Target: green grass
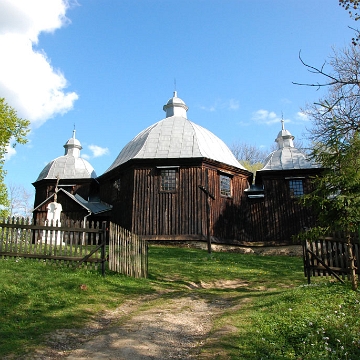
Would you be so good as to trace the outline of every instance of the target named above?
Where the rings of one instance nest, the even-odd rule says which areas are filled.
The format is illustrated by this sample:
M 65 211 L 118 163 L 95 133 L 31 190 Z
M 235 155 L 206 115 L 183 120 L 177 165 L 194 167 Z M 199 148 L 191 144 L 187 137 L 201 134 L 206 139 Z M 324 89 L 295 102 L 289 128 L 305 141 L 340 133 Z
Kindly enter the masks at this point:
M 51 266 L 37 261 L 6 259 L 8 260 L 0 260 L 0 356 L 13 352 L 30 351 L 42 341 L 45 334 L 61 328 L 69 328 L 81 326 L 95 314 L 102 310 L 117 307 L 125 298 L 154 291 L 149 281 L 143 279 L 137 280 L 114 274 L 109 275 L 104 278 L 98 272 Z M 86 291 L 80 288 L 82 284 L 86 285 Z
M 307 286 L 301 258 L 280 256 L 259 256 L 250 254 L 218 253 L 208 255 L 206 251 L 173 247 L 149 246 L 149 279 L 132 279 L 109 271 L 104 279 L 99 272 L 51 266 L 37 261 L 6 259 L 0 260 L 0 357 L 12 353 L 18 354 L 28 352 L 41 345 L 45 335 L 57 329 L 80 327 L 93 316 L 106 309 L 114 308 L 127 299 L 150 293 L 158 293 L 158 300 L 152 304 L 160 304 L 173 296 L 184 295 L 191 293 L 210 301 L 225 301 L 231 306 L 215 321 L 212 333 L 229 325 L 237 330 L 205 343 L 199 355 L 201 359 L 351 359 L 360 359 L 359 294 L 340 284 L 331 284 L 327 279 L 315 278 L 313 286 Z M 188 284 L 212 283 L 220 280 L 241 280 L 246 286 L 235 288 L 190 288 Z M 86 291 L 80 288 L 81 284 L 86 284 Z

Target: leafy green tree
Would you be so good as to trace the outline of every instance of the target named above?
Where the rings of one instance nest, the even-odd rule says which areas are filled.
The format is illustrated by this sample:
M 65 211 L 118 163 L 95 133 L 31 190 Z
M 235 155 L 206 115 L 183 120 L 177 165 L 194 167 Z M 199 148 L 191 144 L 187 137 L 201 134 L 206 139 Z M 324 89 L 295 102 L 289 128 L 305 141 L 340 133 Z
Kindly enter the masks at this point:
M 321 234 L 326 234 L 332 229 L 340 229 L 345 233 L 347 241 L 353 289 L 357 289 L 357 278 L 355 273 L 354 260 L 352 255 L 351 234 L 358 231 L 360 227 L 360 90 L 358 81 L 360 73 L 360 55 L 358 47 L 353 46 L 350 48 L 334 54 L 331 60 L 332 70 L 331 77 L 338 80 L 330 84 L 326 96 L 308 107 L 305 111 L 312 123 L 309 133 L 309 139 L 314 146 L 309 156 L 323 167 L 323 173 L 314 180 L 314 191 L 302 198 L 304 204 L 312 207 L 317 215 L 317 226 L 312 229 L 305 235 L 317 237 Z
M 6 103 L 4 98 L 0 98 L 0 215 L 6 215 L 6 209 L 9 205 L 7 190 L 4 180 L 6 173 L 4 169 L 5 157 L 8 147 L 11 146 L 15 147 L 17 143 L 21 144 L 25 144 L 27 141 L 26 137 L 29 131 L 30 122 L 27 120 L 19 118 L 16 111 Z
M 322 144 L 317 144 L 313 150 L 312 156 L 325 167 L 322 175 L 315 178 L 314 183 L 314 191 L 306 195 L 302 198 L 302 202 L 306 205 L 311 206 L 317 215 L 317 226 L 311 229 L 306 235 L 308 237 L 316 237 L 327 234 L 334 229 L 341 229 L 345 235 L 349 257 L 349 265 L 353 289 L 357 290 L 357 278 L 352 251 L 351 234 L 359 231 L 360 227 L 360 134 L 356 132 L 353 138 L 348 141 L 342 141 L 338 139 L 329 139 L 326 145 Z

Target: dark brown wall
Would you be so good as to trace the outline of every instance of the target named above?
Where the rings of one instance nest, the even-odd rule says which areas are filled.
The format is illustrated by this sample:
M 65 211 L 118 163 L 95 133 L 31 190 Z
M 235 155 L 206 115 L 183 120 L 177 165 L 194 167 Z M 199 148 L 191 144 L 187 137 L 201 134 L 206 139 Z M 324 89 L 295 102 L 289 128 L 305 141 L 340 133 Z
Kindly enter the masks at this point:
M 314 170 L 306 170 L 288 171 L 268 173 L 257 180 L 258 184 L 264 185 L 264 199 L 248 199 L 247 203 L 250 215 L 248 225 L 246 232 L 250 234 L 253 242 L 262 242 L 272 244 L 293 243 L 292 238 L 306 227 L 311 227 L 314 223 L 315 219 L 310 209 L 302 206 L 297 197 L 292 197 L 289 189 L 288 178 L 302 176 L 303 180 L 304 193 L 309 193 L 312 189 L 312 185 L 311 178 L 321 171 L 314 168 Z
M 319 170 L 309 171 L 268 172 L 257 176 L 256 183 L 264 185 L 264 199 L 249 199 L 244 191 L 249 185 L 251 173 L 203 159 L 186 159 L 178 162 L 178 189 L 174 192 L 160 192 L 160 172 L 157 166 L 173 166 L 173 160 L 166 162 L 154 160 L 138 162 L 134 161 L 99 177 L 100 199 L 114 207 L 109 214 L 105 214 L 112 221 L 146 239 L 155 240 L 207 240 L 207 213 L 206 208 L 207 196 L 198 186 L 203 185 L 216 199 L 210 199 L 211 213 L 211 235 L 214 242 L 241 244 L 284 244 L 292 241 L 292 236 L 314 223 L 314 218 L 309 209 L 301 207 L 296 198 L 290 196 L 287 177 L 304 175 L 304 189 L 307 193 L 311 190 L 311 179 Z M 63 217 L 82 221 L 87 212 L 66 196 L 58 201 L 63 204 Z M 36 183 L 36 203 L 40 204 L 54 190 L 55 180 Z M 221 172 L 232 176 L 232 197 L 220 196 L 220 176 Z M 82 192 L 84 199 L 97 187 L 93 183 L 77 183 L 72 192 Z M 34 214 L 38 218 L 46 218 L 46 204 Z
M 113 205 L 112 216 L 113 221 L 146 239 L 159 240 L 167 240 L 171 239 L 184 240 L 206 239 L 207 229 L 206 196 L 199 186 L 205 186 L 215 196 L 215 200 L 211 200 L 211 235 L 221 240 L 234 238 L 240 230 L 242 224 L 237 221 L 242 202 L 247 200 L 243 197 L 244 189 L 248 187 L 248 178 L 251 174 L 234 169 L 225 168 L 205 163 L 201 159 L 188 164 L 184 163 L 180 164 L 178 170 L 178 187 L 176 192 L 160 192 L 160 171 L 156 166 L 165 166 L 167 164 L 150 162 L 146 165 L 136 165 L 114 172 L 107 177 L 101 179 L 101 200 Z M 232 176 L 232 187 L 233 197 L 229 198 L 220 196 L 220 170 Z M 118 197 L 114 196 L 112 187 L 116 179 L 120 179 L 120 193 Z
M 59 192 L 58 195 L 58 202 L 62 204 L 61 222 L 64 222 L 66 220 L 83 221 L 85 216 L 89 213 L 81 206 L 68 197 L 65 193 Z M 46 220 L 47 216 L 47 207 L 49 203 L 53 201 L 53 197 L 42 205 L 38 209 L 34 210 L 33 216 L 36 224 L 42 223 Z
M 132 226 L 132 231 L 140 235 L 152 235 L 156 236 L 165 235 L 200 235 L 203 233 L 202 224 L 202 205 L 200 197 L 201 191 L 197 186 L 201 183 L 202 171 L 200 167 L 180 167 L 178 175 L 178 189 L 174 192 L 160 192 L 160 176 L 159 172 L 156 168 L 146 169 L 136 169 L 134 181 L 134 196 Z
M 99 192 L 97 182 L 93 179 L 60 179 L 59 183 L 58 188 L 62 188 L 71 194 L 78 194 L 86 200 L 93 193 Z M 35 190 L 35 194 L 34 209 L 54 193 L 57 180 L 55 179 L 48 179 L 33 183 Z
M 111 220 L 124 228 L 131 231 L 132 215 L 132 205 L 134 182 L 134 171 L 131 167 L 123 171 L 116 171 L 112 173 L 110 177 L 102 180 L 100 188 L 100 199 L 105 202 L 113 206 L 110 216 Z

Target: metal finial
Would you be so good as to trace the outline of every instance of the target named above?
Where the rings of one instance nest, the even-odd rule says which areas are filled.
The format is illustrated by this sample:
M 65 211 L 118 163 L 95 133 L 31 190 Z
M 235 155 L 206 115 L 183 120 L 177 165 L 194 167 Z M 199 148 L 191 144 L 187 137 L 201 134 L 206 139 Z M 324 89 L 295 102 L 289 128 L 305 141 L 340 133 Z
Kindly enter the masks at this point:
M 284 125 L 285 122 L 283 118 L 283 114 L 282 112 L 282 117 L 281 121 L 282 125 L 282 130 L 285 130 Z

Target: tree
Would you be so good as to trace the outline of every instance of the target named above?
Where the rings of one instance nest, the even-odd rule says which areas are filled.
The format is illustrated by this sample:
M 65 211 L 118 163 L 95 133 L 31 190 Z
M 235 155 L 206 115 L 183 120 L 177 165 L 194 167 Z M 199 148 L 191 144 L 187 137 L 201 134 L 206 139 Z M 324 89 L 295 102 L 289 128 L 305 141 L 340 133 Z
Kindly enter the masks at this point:
M 360 20 L 360 16 L 357 11 L 359 7 L 360 3 L 360 1 L 358 0 L 339 0 L 339 5 L 343 7 L 346 11 L 347 10 L 351 18 L 352 18 L 356 21 Z M 354 30 L 356 35 L 352 40 L 353 45 L 357 45 L 359 43 L 360 37 L 360 33 L 358 29 L 352 29 Z
M 32 207 L 33 194 L 28 191 L 24 186 L 17 184 L 11 183 L 8 187 L 8 199 L 9 201 L 8 214 L 11 218 L 12 216 L 19 217 L 30 217 L 32 213 L 33 208 Z
M 358 80 L 360 72 L 360 55 L 357 47 L 353 46 L 350 48 L 334 54 L 331 60 L 332 70 L 331 76 L 318 70 L 314 71 L 332 80 L 328 84 L 328 93 L 316 103 L 309 105 L 305 111 L 312 123 L 312 128 L 308 131 L 309 139 L 313 145 L 310 155 L 313 160 L 321 165 L 324 169 L 323 173 L 314 180 L 314 191 L 302 197 L 302 202 L 306 205 L 311 206 L 317 215 L 317 225 L 305 235 L 316 237 L 327 232 L 331 229 L 342 229 L 346 236 L 353 289 L 357 289 L 357 278 L 355 272 L 354 260 L 352 255 L 351 234 L 360 228 L 360 84 Z
M 8 208 L 9 204 L 6 186 L 4 182 L 4 178 L 6 174 L 4 169 L 5 157 L 9 145 L 15 147 L 17 143 L 21 144 L 25 144 L 27 141 L 26 137 L 29 131 L 28 126 L 29 128 L 30 123 L 29 121 L 18 117 L 16 111 L 6 103 L 4 98 L 0 98 L 0 203 L 2 210 L 0 210 L 0 214 L 4 216 L 4 208 Z
M 250 171 L 255 175 L 256 171 L 262 168 L 265 160 L 268 155 L 266 151 L 260 149 L 253 145 L 250 145 L 244 142 L 238 143 L 233 143 L 230 147 L 230 149 L 236 158 L 240 163 L 243 166 Z
M 350 17 L 354 18 L 355 22 L 356 21 L 360 19 L 359 13 L 358 15 L 357 10 L 360 4 L 360 1 L 358 0 L 339 0 L 339 5 L 349 12 Z M 356 10 L 354 14 L 352 10 Z

